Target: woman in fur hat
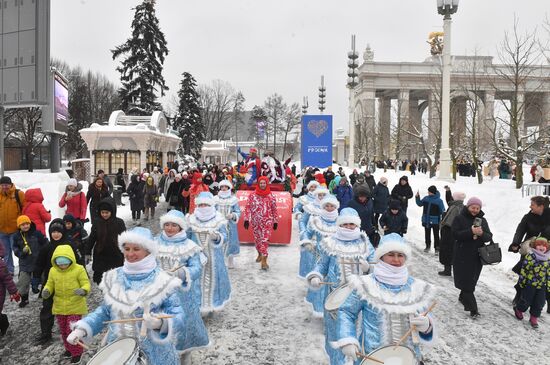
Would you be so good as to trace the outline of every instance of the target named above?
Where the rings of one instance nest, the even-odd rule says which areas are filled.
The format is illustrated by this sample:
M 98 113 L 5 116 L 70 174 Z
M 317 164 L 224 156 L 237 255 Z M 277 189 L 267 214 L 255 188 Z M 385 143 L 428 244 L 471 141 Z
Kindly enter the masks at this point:
M 179 360 L 174 343 L 174 337 L 184 329 L 184 311 L 182 307 L 182 284 L 181 280 L 163 271 L 157 264 L 156 257 L 158 248 L 149 229 L 137 227 L 118 236 L 118 247 L 124 255 L 124 266 L 106 272 L 100 287 L 104 296 L 104 301 L 96 310 L 74 324 L 73 330 L 66 340 L 75 345 L 79 342 L 89 343 L 93 337 L 102 331 L 106 321 L 134 318 L 143 318 L 143 320 L 109 324 L 107 343 L 111 343 L 118 339 L 126 337 L 134 338 L 139 341 L 140 347 L 147 357 L 150 365 L 179 365 Z M 146 329 L 146 337 L 140 338 L 143 325 Z M 157 318 L 161 315 L 170 315 L 172 318 Z
M 206 313 L 221 310 L 230 299 L 231 287 L 227 268 L 225 264 L 223 248 L 224 243 L 227 239 L 227 221 L 223 215 L 216 211 L 214 197 L 210 192 L 202 192 L 195 199 L 195 210 L 188 218 L 189 227 L 187 231 L 189 237 L 198 245 L 202 248 L 207 261 L 203 269 L 201 281 L 202 297 L 201 311 Z
M 177 277 L 182 281 L 183 293 L 181 306 L 184 310 L 185 318 L 185 330 L 177 334 L 176 348 L 186 361 L 189 357 L 188 353 L 192 350 L 208 346 L 209 342 L 208 334 L 200 314 L 201 298 L 201 286 L 200 282 L 202 274 L 203 265 L 206 261 L 206 257 L 202 253 L 202 248 L 187 237 L 187 225 L 185 217 L 181 211 L 172 210 L 160 217 L 161 234 L 157 237 L 158 247 L 157 259 L 161 268 L 170 274 Z
M 339 202 L 335 197 L 329 194 L 323 198 L 320 204 L 320 210 L 319 215 L 312 216 L 309 222 L 305 235 L 305 239 L 301 241 L 302 249 L 307 250 L 315 257 L 314 266 L 318 263 L 321 257 L 321 253 L 320 244 L 323 239 L 334 234 L 337 229 L 336 221 L 338 217 L 338 212 Z M 309 288 L 305 299 L 307 303 L 311 303 L 313 315 L 322 318 L 324 309 L 323 307 L 325 298 L 324 291 L 318 290 L 313 290 Z
M 411 257 L 411 249 L 404 239 L 395 232 L 382 237 L 374 256 L 377 262 L 373 269 L 371 274 L 363 276 L 353 276 L 349 281 L 352 292 L 338 310 L 336 335 L 331 345 L 335 348 L 339 348 L 346 357 L 354 361 L 356 365 L 360 364 L 361 358 L 357 359 L 357 352 L 367 354 L 379 348 L 397 343 L 412 327 L 413 331 L 412 336 L 418 339 L 420 343 L 430 345 L 434 343 L 435 335 L 435 322 L 431 314 L 424 315 L 435 298 L 435 290 L 432 285 L 408 275 L 408 263 Z M 409 337 L 404 340 L 403 345 L 411 349 L 420 364 L 422 357 L 418 343 Z M 357 322 L 361 313 L 361 322 Z
M 67 207 L 65 214 L 70 214 L 77 219 L 83 222 L 86 218 L 87 203 L 85 194 L 82 191 L 82 185 L 78 183 L 76 179 L 73 178 L 68 180 L 65 192 L 62 196 L 58 204 L 60 208 Z
M 360 231 L 361 220 L 357 212 L 351 208 L 343 208 L 336 221 L 337 229 L 334 234 L 323 239 L 319 245 L 321 257 L 312 271 L 306 277 L 310 286 L 314 290 L 322 290 L 324 298 L 334 290 L 348 282 L 352 275 L 367 273 L 370 269 L 369 262 L 373 261 L 374 249 L 365 233 Z M 329 357 L 331 365 L 344 364 L 344 354 L 339 350 L 332 347 L 330 342 L 337 340 L 336 321 L 330 313 L 324 310 L 325 336 L 325 350 Z M 329 285 L 325 285 L 321 288 L 321 281 L 332 283 Z
M 314 180 L 311 180 L 307 185 L 305 191 L 306 189 L 306 194 L 302 195 L 298 200 L 298 202 L 295 206 L 293 210 L 293 213 L 297 213 L 296 218 L 298 221 L 299 219 L 300 213 L 303 212 L 303 207 L 313 202 L 315 199 L 314 191 L 320 186 L 318 182 Z
M 232 192 L 232 185 L 230 181 L 226 180 L 219 181 L 219 192 L 214 198 L 216 205 L 216 209 L 228 220 L 228 240 L 227 240 L 225 253 L 228 258 L 228 268 L 234 268 L 234 257 L 240 254 L 240 243 L 238 233 L 237 224 L 241 215 L 238 199 Z

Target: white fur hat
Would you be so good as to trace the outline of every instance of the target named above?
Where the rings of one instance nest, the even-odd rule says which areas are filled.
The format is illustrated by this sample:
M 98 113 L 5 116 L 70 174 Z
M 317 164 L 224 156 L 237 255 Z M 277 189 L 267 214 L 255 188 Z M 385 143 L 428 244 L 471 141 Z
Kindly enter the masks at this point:
M 311 186 L 316 186 L 316 188 L 319 187 L 319 183 L 315 180 L 313 180 L 311 181 L 307 184 L 306 190 L 307 188 L 308 192 Z
M 321 208 L 324 209 L 327 204 L 329 204 L 333 205 L 338 209 L 340 205 L 339 201 L 337 199 L 334 195 L 330 194 L 329 194 L 323 198 L 320 203 Z
M 149 251 L 152 255 L 156 256 L 158 249 L 157 243 L 156 243 L 150 230 L 146 228 L 142 227 L 136 227 L 132 229 L 121 233 L 118 237 L 118 245 L 121 252 L 124 252 L 124 244 L 129 243 L 135 244 L 140 246 Z
M 187 228 L 187 223 L 184 214 L 180 211 L 173 209 L 167 213 L 160 217 L 160 225 L 161 229 L 163 228 L 165 223 L 174 223 L 178 225 L 179 225 L 182 230 L 186 230 Z
M 70 178 L 67 182 L 67 186 L 75 186 L 75 188 L 78 184 L 77 180 L 73 178 Z
M 380 240 L 379 245 L 375 252 L 375 259 L 379 261 L 381 257 L 390 252 L 398 252 L 402 253 L 406 256 L 406 260 L 410 259 L 412 252 L 411 247 L 408 245 L 403 237 L 396 233 L 392 233 L 383 236 Z
M 362 225 L 361 224 L 361 220 L 356 210 L 348 207 L 341 210 L 336 222 L 337 226 L 340 226 L 347 223 L 352 223 L 358 226 Z
M 221 180 L 223 181 L 219 182 L 219 187 L 225 186 L 229 187 L 230 191 L 233 187 L 232 183 L 228 180 Z
M 325 195 L 329 194 L 329 190 L 326 188 L 322 186 L 319 186 L 313 193 L 316 197 L 319 194 L 325 194 Z
M 206 204 L 210 206 L 214 206 L 215 204 L 214 198 L 212 194 L 209 192 L 201 192 L 195 199 L 195 205 L 197 206 L 200 204 Z

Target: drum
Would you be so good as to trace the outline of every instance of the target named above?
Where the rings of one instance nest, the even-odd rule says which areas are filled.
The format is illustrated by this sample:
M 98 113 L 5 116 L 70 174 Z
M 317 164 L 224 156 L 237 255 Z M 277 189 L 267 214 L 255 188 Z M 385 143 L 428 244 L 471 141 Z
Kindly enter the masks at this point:
M 137 341 L 132 338 L 122 338 L 111 343 L 103 348 L 91 358 L 87 365 L 148 365 L 148 361 L 145 355 L 141 352 Z
M 373 359 L 365 358 L 360 362 L 360 365 L 380 365 L 380 362 L 384 362 L 384 365 L 417 365 L 418 362 L 413 351 L 409 348 L 405 346 L 397 346 L 391 345 L 376 349 L 367 355 Z M 376 360 L 380 361 L 378 362 L 374 360 Z
M 352 292 L 353 291 L 349 284 L 343 284 L 331 292 L 327 297 L 325 301 L 325 305 L 324 306 L 326 311 L 333 312 L 337 311 L 339 307 L 343 304 Z

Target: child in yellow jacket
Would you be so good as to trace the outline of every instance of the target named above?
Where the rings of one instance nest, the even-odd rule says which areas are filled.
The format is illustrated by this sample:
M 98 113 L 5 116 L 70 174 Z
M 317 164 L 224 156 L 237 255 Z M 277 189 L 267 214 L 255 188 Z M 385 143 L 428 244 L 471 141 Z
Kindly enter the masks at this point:
M 86 300 L 86 296 L 90 290 L 90 283 L 86 271 L 82 265 L 77 264 L 72 248 L 68 245 L 60 245 L 55 250 L 51 258 L 52 267 L 49 273 L 48 280 L 43 290 L 42 295 L 43 299 L 47 299 L 53 294 L 53 305 L 52 312 L 56 317 L 64 345 L 66 350 L 62 356 L 71 357 L 71 363 L 78 364 L 83 351 L 82 347 L 73 345 L 67 342 L 67 337 L 71 331 L 70 324 L 79 320 L 88 312 Z

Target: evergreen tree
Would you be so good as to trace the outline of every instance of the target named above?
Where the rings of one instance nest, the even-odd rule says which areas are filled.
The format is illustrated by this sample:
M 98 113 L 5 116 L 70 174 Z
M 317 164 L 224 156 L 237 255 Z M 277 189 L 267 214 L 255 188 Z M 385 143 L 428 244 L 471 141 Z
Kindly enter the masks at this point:
M 162 75 L 163 63 L 168 52 L 167 45 L 163 32 L 159 29 L 159 23 L 155 13 L 155 0 L 145 0 L 135 8 L 135 14 L 132 23 L 132 36 L 123 44 L 111 51 L 114 59 L 123 56 L 122 65 L 116 68 L 121 74 L 122 87 L 119 91 L 122 109 L 129 115 L 150 115 L 153 111 L 161 110 L 161 105 L 157 101 L 156 91 L 160 91 L 162 97 L 168 88 Z
M 200 156 L 203 143 L 205 136 L 205 127 L 202 121 L 201 113 L 199 105 L 199 95 L 196 89 L 196 81 L 190 73 L 184 72 L 182 80 L 180 90 L 178 91 L 179 103 L 177 114 L 172 123 L 172 127 L 175 129 L 182 140 L 181 147 L 184 154 L 190 155 L 196 158 Z

